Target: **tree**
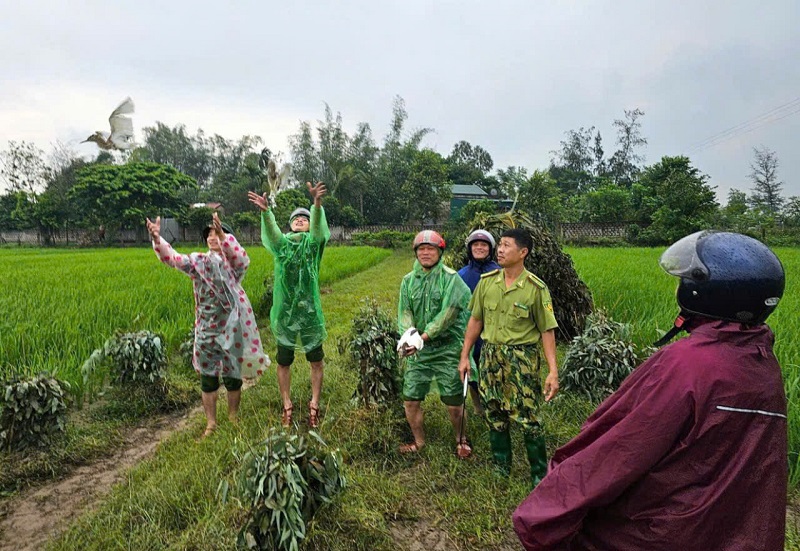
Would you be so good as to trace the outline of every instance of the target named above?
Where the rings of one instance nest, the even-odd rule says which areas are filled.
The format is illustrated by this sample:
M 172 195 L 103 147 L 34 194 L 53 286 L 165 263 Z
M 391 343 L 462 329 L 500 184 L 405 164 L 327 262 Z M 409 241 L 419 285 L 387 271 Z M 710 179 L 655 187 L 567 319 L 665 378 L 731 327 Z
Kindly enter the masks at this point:
M 800 197 L 791 195 L 784 205 L 782 213 L 782 218 L 787 225 L 792 227 L 796 227 L 800 226 Z
M 560 190 L 567 194 L 574 194 L 585 190 L 591 187 L 594 177 L 595 166 L 598 162 L 595 157 L 599 151 L 600 159 L 598 164 L 602 164 L 602 151 L 600 133 L 595 131 L 594 126 L 587 129 L 582 127 L 578 130 L 571 130 L 566 133 L 567 138 L 560 142 L 560 149 L 556 151 L 551 151 L 550 175 Z M 595 146 L 591 145 L 594 138 Z
M 449 201 L 452 196 L 452 183 L 448 176 L 447 164 L 444 158 L 434 151 L 426 149 L 417 152 L 415 156 L 407 177 L 402 186 L 402 198 L 408 218 L 415 221 L 438 220 L 443 213 L 443 203 Z
M 527 170 L 523 167 L 510 166 L 505 169 L 498 169 L 497 174 L 497 178 L 500 187 L 504 195 L 516 202 L 520 188 L 524 185 L 528 178 Z
M 76 183 L 69 194 L 84 219 L 84 224 L 97 226 L 102 224 L 111 232 L 124 227 L 142 227 L 145 217 L 172 215 L 178 214 L 185 205 L 180 198 L 182 192 L 197 186 L 195 180 L 171 167 L 154 163 L 139 162 L 122 165 L 111 165 L 95 164 L 84 167 L 76 175 Z
M 755 160 L 750 166 L 751 170 L 750 177 L 754 185 L 752 189 L 751 202 L 754 207 L 771 216 L 775 216 L 779 213 L 784 200 L 781 196 L 782 182 L 778 180 L 777 171 L 779 164 L 776 152 L 763 147 L 754 149 Z
M 647 140 L 641 134 L 641 118 L 645 113 L 638 108 L 633 110 L 625 110 L 625 119 L 616 119 L 613 124 L 617 131 L 617 144 L 619 148 L 608 161 L 608 169 L 615 184 L 626 187 L 630 187 L 640 170 L 639 165 L 644 159 L 643 155 L 637 153 L 637 149 L 647 144 Z
M 654 245 L 671 243 L 691 233 L 710 227 L 718 210 L 713 187 L 707 183 L 708 177 L 692 166 L 690 160 L 685 156 L 665 157 L 659 162 L 643 170 L 638 181 L 631 189 L 631 197 L 632 205 L 638 221 L 647 226 L 637 237 L 641 242 Z
M 293 172 L 298 181 L 303 182 L 314 182 L 321 181 L 323 176 L 319 150 L 314 139 L 310 123 L 302 120 L 298 133 L 289 137 L 290 153 L 293 166 Z
M 534 221 L 551 228 L 560 221 L 563 208 L 562 196 L 556 184 L 547 171 L 536 170 L 528 179 L 522 182 L 518 190 L 516 209 L 530 217 Z
M 629 221 L 631 216 L 630 209 L 631 195 L 629 190 L 613 185 L 605 185 L 593 191 L 587 192 L 583 197 L 583 217 L 585 221 L 604 223 L 619 223 Z
M 131 162 L 151 162 L 168 165 L 183 173 L 188 175 L 195 179 L 201 190 L 210 185 L 214 171 L 214 164 L 213 157 L 202 129 L 198 129 L 197 133 L 193 136 L 188 135 L 184 125 L 178 124 L 173 129 L 160 122 L 156 122 L 156 127 L 143 127 L 144 141 L 142 146 L 133 151 Z
M 284 224 L 288 226 L 290 213 L 299 208 L 309 208 L 310 200 L 307 193 L 297 188 L 293 188 L 279 192 L 275 199 L 276 204 L 273 210 L 274 215 L 279 226 Z
M 0 161 L 2 161 L 2 168 L 0 168 L 0 174 L 6 182 L 10 191 L 23 192 L 29 195 L 34 203 L 38 193 L 44 190 L 46 183 L 51 171 L 44 158 L 44 152 L 33 143 L 22 141 L 23 142 L 8 141 L 8 149 L 0 154 Z
M 498 212 L 498 203 L 487 199 L 486 199 L 468 201 L 461 209 L 459 213 L 459 224 L 464 225 L 469 225 L 478 213 L 495 214 Z

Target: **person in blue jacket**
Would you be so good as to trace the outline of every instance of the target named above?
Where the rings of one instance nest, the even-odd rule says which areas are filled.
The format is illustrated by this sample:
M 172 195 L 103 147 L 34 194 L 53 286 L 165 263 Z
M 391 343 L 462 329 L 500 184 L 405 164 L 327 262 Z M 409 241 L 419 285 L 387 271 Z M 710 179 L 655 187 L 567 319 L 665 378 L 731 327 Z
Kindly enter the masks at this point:
M 495 241 L 492 234 L 485 230 L 479 229 L 472 232 L 465 241 L 469 263 L 459 270 L 458 274 L 467 285 L 473 293 L 482 274 L 502 268 L 493 260 L 495 252 Z M 478 390 L 478 379 L 469 381 L 471 399 L 476 414 L 483 415 Z M 473 356 L 476 366 L 479 365 L 480 354 L 483 342 L 479 337 L 473 347 Z

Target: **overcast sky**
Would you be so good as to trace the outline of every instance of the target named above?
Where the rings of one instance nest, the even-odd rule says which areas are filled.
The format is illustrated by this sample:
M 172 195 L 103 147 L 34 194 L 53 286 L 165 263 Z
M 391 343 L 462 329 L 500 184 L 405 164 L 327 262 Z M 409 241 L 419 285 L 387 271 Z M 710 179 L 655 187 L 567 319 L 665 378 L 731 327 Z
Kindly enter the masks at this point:
M 446 155 L 459 139 L 488 149 L 498 167 L 544 168 L 567 130 L 596 125 L 603 135 L 607 154 L 614 151 L 612 120 L 637 107 L 645 111 L 642 132 L 649 142 L 644 152 L 648 165 L 666 155 L 688 154 L 696 166 L 709 175 L 723 204 L 731 187 L 748 190 L 753 146 L 765 146 L 777 152 L 785 196 L 800 195 L 800 33 L 799 0 L 719 1 L 670 1 L 618 0 L 597 2 L 436 0 L 305 2 L 100 1 L 0 2 L 0 150 L 11 140 L 30 140 L 46 150 L 58 139 L 84 154 L 95 153 L 95 145 L 77 143 L 96 130 L 107 130 L 108 113 L 128 94 L 136 101 L 136 131 L 160 121 L 170 125 L 184 123 L 192 134 L 198 128 L 234 139 L 246 134 L 260 135 L 271 149 L 287 151 L 287 136 L 295 132 L 300 121 L 322 119 L 325 102 L 342 114 L 348 132 L 360 121 L 369 122 L 379 143 L 387 132 L 394 95 L 405 98 L 410 127 L 434 127 L 425 144 Z M 715 135 L 725 139 L 712 147 L 696 147 Z

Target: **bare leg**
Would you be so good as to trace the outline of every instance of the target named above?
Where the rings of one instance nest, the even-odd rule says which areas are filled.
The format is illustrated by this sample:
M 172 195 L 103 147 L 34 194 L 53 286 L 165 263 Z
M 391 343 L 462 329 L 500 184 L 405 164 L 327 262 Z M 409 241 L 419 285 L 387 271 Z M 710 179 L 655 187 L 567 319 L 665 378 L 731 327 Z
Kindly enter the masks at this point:
M 227 391 L 228 415 L 229 419 L 232 423 L 236 424 L 238 421 L 238 411 L 241 398 L 241 389 L 234 391 Z
M 212 392 L 202 392 L 202 402 L 207 421 L 207 427 L 204 436 L 207 436 L 216 429 L 217 425 L 216 416 L 216 408 L 218 391 Z
M 405 401 L 404 406 L 407 420 L 410 426 L 416 444 L 418 449 L 424 445 L 425 439 L 423 424 L 424 417 L 421 408 L 421 401 Z
M 291 374 L 289 366 L 278 365 L 277 370 L 277 378 L 284 409 L 288 409 L 292 407 L 292 404 L 290 396 Z
M 324 361 L 311 362 L 311 388 L 312 392 L 311 405 L 318 408 L 320 399 L 323 380 L 323 375 Z
M 464 435 L 459 434 L 462 429 L 462 406 L 447 406 L 447 408 L 451 423 L 454 429 L 455 440 L 457 444 L 466 439 L 466 410 L 463 410 L 464 423 L 463 428 Z

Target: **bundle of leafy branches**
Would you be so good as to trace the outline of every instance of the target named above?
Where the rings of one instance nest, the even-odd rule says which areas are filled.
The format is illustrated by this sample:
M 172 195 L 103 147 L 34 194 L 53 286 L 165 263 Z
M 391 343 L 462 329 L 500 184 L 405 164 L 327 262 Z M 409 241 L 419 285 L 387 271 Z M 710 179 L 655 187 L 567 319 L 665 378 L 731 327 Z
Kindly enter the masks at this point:
M 184 339 L 179 346 L 179 354 L 183 365 L 189 368 L 193 368 L 194 341 L 195 337 L 194 331 L 190 330 L 185 334 Z
M 648 347 L 638 351 L 631 339 L 631 325 L 613 321 L 604 310 L 600 309 L 591 314 L 587 319 L 585 332 L 574 338 L 567 351 L 560 376 L 560 382 L 562 390 L 584 396 L 595 402 L 601 401 L 616 390 L 622 382 L 642 360 L 651 354 L 653 349 Z
M 349 352 L 349 364 L 357 369 L 359 374 L 359 385 L 353 395 L 353 400 L 360 403 L 367 408 L 374 405 L 387 406 L 398 403 L 402 386 L 402 378 L 399 372 L 398 358 L 395 347 L 398 337 L 395 320 L 384 310 L 380 308 L 376 300 L 371 298 L 361 300 L 362 305 L 357 315 L 353 320 L 349 341 L 343 341 L 342 353 Z
M 342 460 L 338 450 L 331 450 L 320 436 L 314 431 L 309 431 L 307 435 L 290 434 L 282 430 L 273 429 L 265 441 L 239 458 L 243 467 L 239 476 L 238 484 L 239 494 L 250 507 L 246 522 L 238 535 L 238 544 L 241 548 L 265 550 L 297 550 L 301 541 L 305 538 L 307 524 L 322 505 L 331 502 L 333 497 L 347 485 L 341 470 Z
M 15 373 L 8 376 L 0 384 L 0 449 L 17 450 L 49 444 L 55 436 L 65 432 L 66 415 L 69 384 L 59 380 L 44 372 L 34 377 L 24 377 Z
M 452 233 L 444 259 L 445 263 L 457 270 L 468 262 L 465 241 L 468 235 L 476 229 L 488 230 L 499 244 L 500 235 L 506 230 L 512 228 L 521 228 L 530 232 L 533 239 L 533 251 L 525 260 L 525 268 L 543 280 L 547 284 L 551 294 L 555 316 L 559 326 L 555 333 L 561 342 L 567 342 L 580 333 L 587 317 L 593 311 L 593 302 L 590 290 L 577 274 L 570 256 L 563 251 L 558 243 L 548 230 L 532 221 L 528 216 L 521 212 L 513 211 L 497 214 L 478 212 L 470 222 L 462 226 L 460 231 Z
M 165 399 L 167 395 L 166 375 L 167 363 L 166 353 L 162 337 L 149 331 L 139 331 L 134 333 L 125 333 L 119 332 L 107 340 L 101 348 L 95 350 L 82 367 L 85 389 L 90 398 L 105 386 L 107 375 L 111 375 L 113 382 L 122 387 L 144 386 L 153 397 Z

